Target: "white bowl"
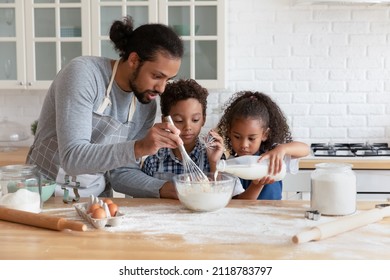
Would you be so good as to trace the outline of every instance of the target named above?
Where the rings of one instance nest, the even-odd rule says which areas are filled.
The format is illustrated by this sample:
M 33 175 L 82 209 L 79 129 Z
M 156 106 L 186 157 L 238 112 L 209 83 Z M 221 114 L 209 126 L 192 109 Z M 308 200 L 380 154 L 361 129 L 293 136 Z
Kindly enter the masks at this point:
M 189 209 L 195 211 L 204 212 L 215 211 L 225 207 L 229 202 L 231 200 L 236 178 L 226 173 L 218 172 L 218 176 L 214 180 L 214 173 L 206 173 L 206 174 L 210 182 L 189 181 L 189 174 L 174 175 L 173 179 L 180 202 Z

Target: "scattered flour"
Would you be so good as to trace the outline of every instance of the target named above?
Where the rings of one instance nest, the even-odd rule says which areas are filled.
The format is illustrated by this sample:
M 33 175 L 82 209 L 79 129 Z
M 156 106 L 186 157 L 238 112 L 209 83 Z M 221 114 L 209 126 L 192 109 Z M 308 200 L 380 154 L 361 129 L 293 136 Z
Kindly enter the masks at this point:
M 302 252 L 307 252 L 313 259 L 317 254 L 320 259 L 324 252 L 336 259 L 365 259 L 367 255 L 371 255 L 378 259 L 390 259 L 390 229 L 388 224 L 375 223 L 323 240 L 299 244 L 293 244 L 291 239 L 295 234 L 320 224 L 331 221 L 337 218 L 323 216 L 317 221 L 305 219 L 303 214 L 309 207 L 275 207 L 258 205 L 258 206 L 249 205 L 245 208 L 227 207 L 214 212 L 193 212 L 180 205 L 160 205 L 148 206 L 121 207 L 120 211 L 125 214 L 123 222 L 117 227 L 107 227 L 102 230 L 114 233 L 119 232 L 140 233 L 152 242 L 165 241 L 168 236 L 176 235 L 189 244 L 237 245 L 252 244 L 256 247 L 256 244 L 269 244 L 284 251 L 287 259 L 294 259 L 302 256 Z M 58 214 L 62 216 L 67 215 L 74 219 L 80 219 L 75 211 L 68 209 L 61 211 L 57 210 Z M 373 234 L 383 236 L 383 239 L 370 240 Z M 95 230 L 92 225 L 88 225 L 89 230 Z
M 125 219 L 121 225 L 117 227 L 106 228 L 105 230 L 113 232 L 138 232 L 155 238 L 167 234 L 173 234 L 181 236 L 187 243 L 198 244 L 210 243 L 215 244 L 245 244 L 249 243 L 270 244 L 284 246 L 286 250 L 291 250 L 291 259 L 300 250 L 315 252 L 331 251 L 335 258 L 350 259 L 360 258 L 356 251 L 362 251 L 361 259 L 370 252 L 380 258 L 390 259 L 390 227 L 376 223 L 324 240 L 300 244 L 293 244 L 291 238 L 297 233 L 320 224 L 334 220 L 334 217 L 322 217 L 317 221 L 309 220 L 304 218 L 304 212 L 309 209 L 302 208 L 259 206 L 249 206 L 245 208 L 233 208 L 227 207 L 215 212 L 196 213 L 176 205 L 157 205 L 155 206 L 124 207 L 120 210 L 125 214 Z M 373 241 L 369 238 L 370 234 L 383 233 L 383 241 Z M 274 219 L 276 215 L 286 219 Z
M 138 232 L 151 235 L 156 234 L 173 234 L 182 235 L 185 240 L 190 243 L 243 243 L 248 242 L 273 244 L 289 243 L 292 236 L 297 233 L 296 229 L 305 227 L 314 224 L 310 221 L 302 218 L 303 211 L 291 219 L 283 220 L 276 220 L 272 218 L 272 214 L 277 214 L 294 215 L 294 210 L 290 208 L 257 207 L 251 206 L 247 208 L 224 208 L 215 212 L 210 212 L 198 213 L 173 205 L 157 205 L 155 206 L 129 207 L 122 207 L 121 210 L 125 215 L 125 220 L 119 227 L 113 228 L 107 228 L 108 231 L 123 231 Z

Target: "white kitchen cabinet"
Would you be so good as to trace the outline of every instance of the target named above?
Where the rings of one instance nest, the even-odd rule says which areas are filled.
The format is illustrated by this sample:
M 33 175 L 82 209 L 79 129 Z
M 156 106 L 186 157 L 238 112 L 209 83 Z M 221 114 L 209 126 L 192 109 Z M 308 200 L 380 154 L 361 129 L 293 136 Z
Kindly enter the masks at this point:
M 160 21 L 171 26 L 182 36 L 185 46 L 185 52 L 180 72 L 179 77 L 191 78 L 195 79 L 207 88 L 225 88 L 225 74 L 224 76 L 225 62 L 225 1 L 214 1 L 210 0 L 206 1 L 195 0 L 189 1 L 179 1 L 165 0 L 160 2 Z
M 3 66 L 0 71 L 0 87 L 9 89 L 47 89 L 57 73 L 68 61 L 77 56 L 90 53 L 90 39 L 89 0 L 0 0 L 0 46 L 2 50 L 0 56 L 0 65 Z
M 295 200 L 297 199 L 310 200 L 311 184 L 311 178 L 310 178 L 312 170 L 301 170 L 295 174 L 287 173 L 283 181 L 283 199 L 290 199 Z
M 16 81 L 21 74 L 20 68 L 17 63 L 22 63 L 21 59 L 25 56 L 23 53 L 23 22 L 15 19 L 23 19 L 22 7 L 21 9 L 22 1 L 15 2 L 13 1 L 0 0 L 0 73 L 1 87 L 8 86 L 16 83 Z
M 136 27 L 146 23 L 160 22 L 172 26 L 183 39 L 185 46 L 185 52 L 178 78 L 193 78 L 207 88 L 222 88 L 225 84 L 224 70 L 225 66 L 225 5 L 223 0 L 140 0 L 136 1 L 126 0 L 0 0 L 0 88 L 7 89 L 47 89 L 60 69 L 74 57 L 82 55 L 92 55 L 118 58 L 109 40 L 109 29 L 113 21 L 127 15 L 132 15 Z
M 158 22 L 158 0 L 143 0 L 133 1 L 121 0 L 117 1 L 101 0 L 91 1 L 91 18 L 92 22 L 91 27 L 92 55 L 99 56 L 109 57 L 113 59 L 118 59 L 118 55 L 113 48 L 109 38 L 109 31 L 113 21 L 120 19 L 125 16 L 128 15 L 132 16 L 135 28 L 143 24 L 151 22 Z
M 166 24 L 173 27 L 182 38 L 185 46 L 185 52 L 178 78 L 191 78 L 195 79 L 204 86 L 208 88 L 223 88 L 225 84 L 225 1 L 221 0 L 171 0 L 117 1 L 102 1 L 91 1 L 92 9 L 91 8 L 92 19 L 92 54 L 110 57 L 117 58 L 117 54 L 113 50 L 108 37 L 109 28 L 113 20 L 117 19 L 123 16 L 130 15 L 134 18 L 135 27 L 148 22 L 157 22 Z

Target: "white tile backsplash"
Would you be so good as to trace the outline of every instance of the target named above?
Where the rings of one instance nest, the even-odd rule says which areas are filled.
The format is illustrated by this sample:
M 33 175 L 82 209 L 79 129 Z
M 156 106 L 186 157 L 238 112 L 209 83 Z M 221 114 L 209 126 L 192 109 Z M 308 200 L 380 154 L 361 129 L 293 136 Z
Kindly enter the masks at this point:
M 257 90 L 271 95 L 280 105 L 288 117 L 295 139 L 307 142 L 347 141 L 390 142 L 390 6 L 349 6 L 294 6 L 290 0 L 229 0 L 227 12 L 227 61 L 226 66 L 227 88 L 223 90 L 210 90 L 205 131 L 215 126 L 219 119 L 224 102 L 235 92 L 241 90 Z M 20 91 L 0 90 L 0 118 L 5 117 L 29 126 L 38 116 L 44 99 L 45 91 Z

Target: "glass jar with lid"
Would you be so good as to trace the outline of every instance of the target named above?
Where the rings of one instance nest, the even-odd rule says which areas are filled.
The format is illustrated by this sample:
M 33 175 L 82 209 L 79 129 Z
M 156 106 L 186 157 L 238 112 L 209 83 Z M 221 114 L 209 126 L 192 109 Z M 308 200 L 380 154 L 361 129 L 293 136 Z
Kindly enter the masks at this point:
M 331 162 L 327 163 L 320 163 L 315 165 L 316 169 L 311 173 L 311 208 L 318 211 L 323 215 L 348 215 L 354 213 L 356 210 L 356 176 L 352 169 L 352 165 L 345 163 L 334 163 Z
M 41 176 L 35 165 L 7 165 L 9 166 L 0 167 L 0 191 L 1 195 L 0 200 L 0 206 L 37 213 L 41 211 L 43 205 L 42 194 Z
M 16 122 L 10 121 L 9 122 L 7 118 L 2 119 L 4 120 L 0 120 L 0 151 L 9 151 L 14 150 L 17 148 L 11 146 L 13 145 L 12 144 L 27 140 L 30 137 L 29 132 L 26 127 L 23 126 L 23 125 Z

